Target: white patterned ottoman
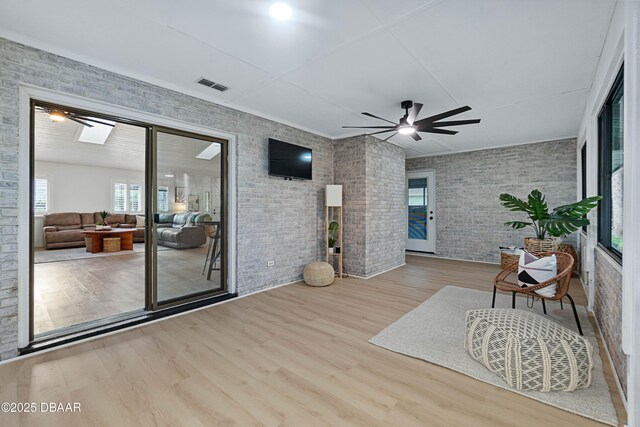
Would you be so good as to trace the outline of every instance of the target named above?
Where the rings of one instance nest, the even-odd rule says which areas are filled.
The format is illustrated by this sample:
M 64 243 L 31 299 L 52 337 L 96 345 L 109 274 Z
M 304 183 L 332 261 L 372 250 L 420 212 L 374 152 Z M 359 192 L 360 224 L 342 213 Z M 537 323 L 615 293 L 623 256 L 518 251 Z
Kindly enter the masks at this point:
M 472 357 L 501 378 L 509 385 L 517 390 L 558 391 L 571 391 L 590 386 L 593 364 L 591 344 L 585 338 L 562 326 L 539 315 L 520 310 L 508 309 L 479 309 L 467 311 L 464 348 Z

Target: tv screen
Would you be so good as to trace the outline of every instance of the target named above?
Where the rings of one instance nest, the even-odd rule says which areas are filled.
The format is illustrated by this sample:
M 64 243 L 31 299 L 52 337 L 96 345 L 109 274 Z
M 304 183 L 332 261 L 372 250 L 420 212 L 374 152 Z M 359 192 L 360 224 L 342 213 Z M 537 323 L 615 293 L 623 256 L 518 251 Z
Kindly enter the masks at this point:
M 269 175 L 295 179 L 301 179 L 312 180 L 312 151 L 311 149 L 273 139 L 269 139 Z

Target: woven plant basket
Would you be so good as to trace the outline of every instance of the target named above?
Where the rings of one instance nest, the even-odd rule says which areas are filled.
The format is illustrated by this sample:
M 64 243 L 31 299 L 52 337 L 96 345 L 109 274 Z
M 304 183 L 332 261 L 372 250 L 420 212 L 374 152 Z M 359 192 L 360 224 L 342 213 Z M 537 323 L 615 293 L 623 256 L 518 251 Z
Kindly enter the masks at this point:
M 542 240 L 536 238 L 530 237 L 524 237 L 524 247 L 526 251 L 531 253 L 542 252 L 557 252 L 561 243 L 558 238 L 552 237 Z
M 573 245 L 566 243 L 562 243 L 564 244 L 560 244 L 558 248 L 558 252 L 560 252 L 567 253 L 573 257 L 574 261 L 574 272 L 578 272 L 579 270 L 579 262 L 580 260 Z
M 92 239 L 88 237 L 85 238 L 86 252 L 92 252 Z
M 119 237 L 105 237 L 103 240 L 103 252 L 117 252 L 121 250 L 121 238 Z
M 519 260 L 520 255 L 516 255 L 511 253 L 504 252 L 501 252 L 501 267 L 503 270 L 507 268 L 510 264 L 517 263 Z

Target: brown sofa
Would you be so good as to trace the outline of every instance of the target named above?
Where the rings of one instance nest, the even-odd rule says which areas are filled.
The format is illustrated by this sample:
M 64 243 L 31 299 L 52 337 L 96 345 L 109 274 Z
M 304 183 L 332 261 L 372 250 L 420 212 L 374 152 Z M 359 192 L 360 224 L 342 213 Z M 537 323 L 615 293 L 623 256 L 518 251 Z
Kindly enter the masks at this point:
M 85 246 L 85 236 L 83 231 L 95 229 L 96 223 L 102 221 L 98 212 L 90 213 L 67 212 L 59 213 L 47 214 L 43 216 L 43 240 L 45 249 L 77 247 Z M 114 228 L 135 228 L 134 237 L 134 242 L 144 242 L 144 228 L 136 228 L 136 215 L 124 214 L 111 214 L 106 219 L 107 224 Z

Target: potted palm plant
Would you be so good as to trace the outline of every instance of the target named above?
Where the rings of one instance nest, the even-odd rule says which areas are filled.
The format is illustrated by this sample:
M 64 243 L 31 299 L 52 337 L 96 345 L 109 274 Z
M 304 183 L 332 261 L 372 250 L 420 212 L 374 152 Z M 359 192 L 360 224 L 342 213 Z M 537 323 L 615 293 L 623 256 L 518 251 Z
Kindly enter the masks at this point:
M 528 221 L 510 221 L 503 224 L 517 230 L 527 227 L 533 228 L 536 237 L 526 237 L 524 242 L 526 250 L 530 252 L 557 251 L 560 244 L 560 238 L 570 234 L 589 224 L 586 214 L 596 207 L 598 201 L 603 198 L 599 196 L 589 197 L 574 203 L 556 207 L 550 212 L 544 196 L 540 191 L 535 189 L 528 196 L 526 201 L 506 193 L 500 194 L 499 198 L 505 208 L 511 211 L 525 213 L 528 217 Z
M 328 243 L 329 253 L 334 253 L 337 236 L 337 233 L 339 229 L 339 223 L 335 221 L 331 221 L 328 227 L 329 233 Z
M 107 230 L 111 228 L 107 223 L 106 220 L 110 213 L 108 211 L 104 210 L 103 211 L 99 211 L 98 214 L 99 215 L 101 219 L 100 221 L 96 223 L 96 230 Z

